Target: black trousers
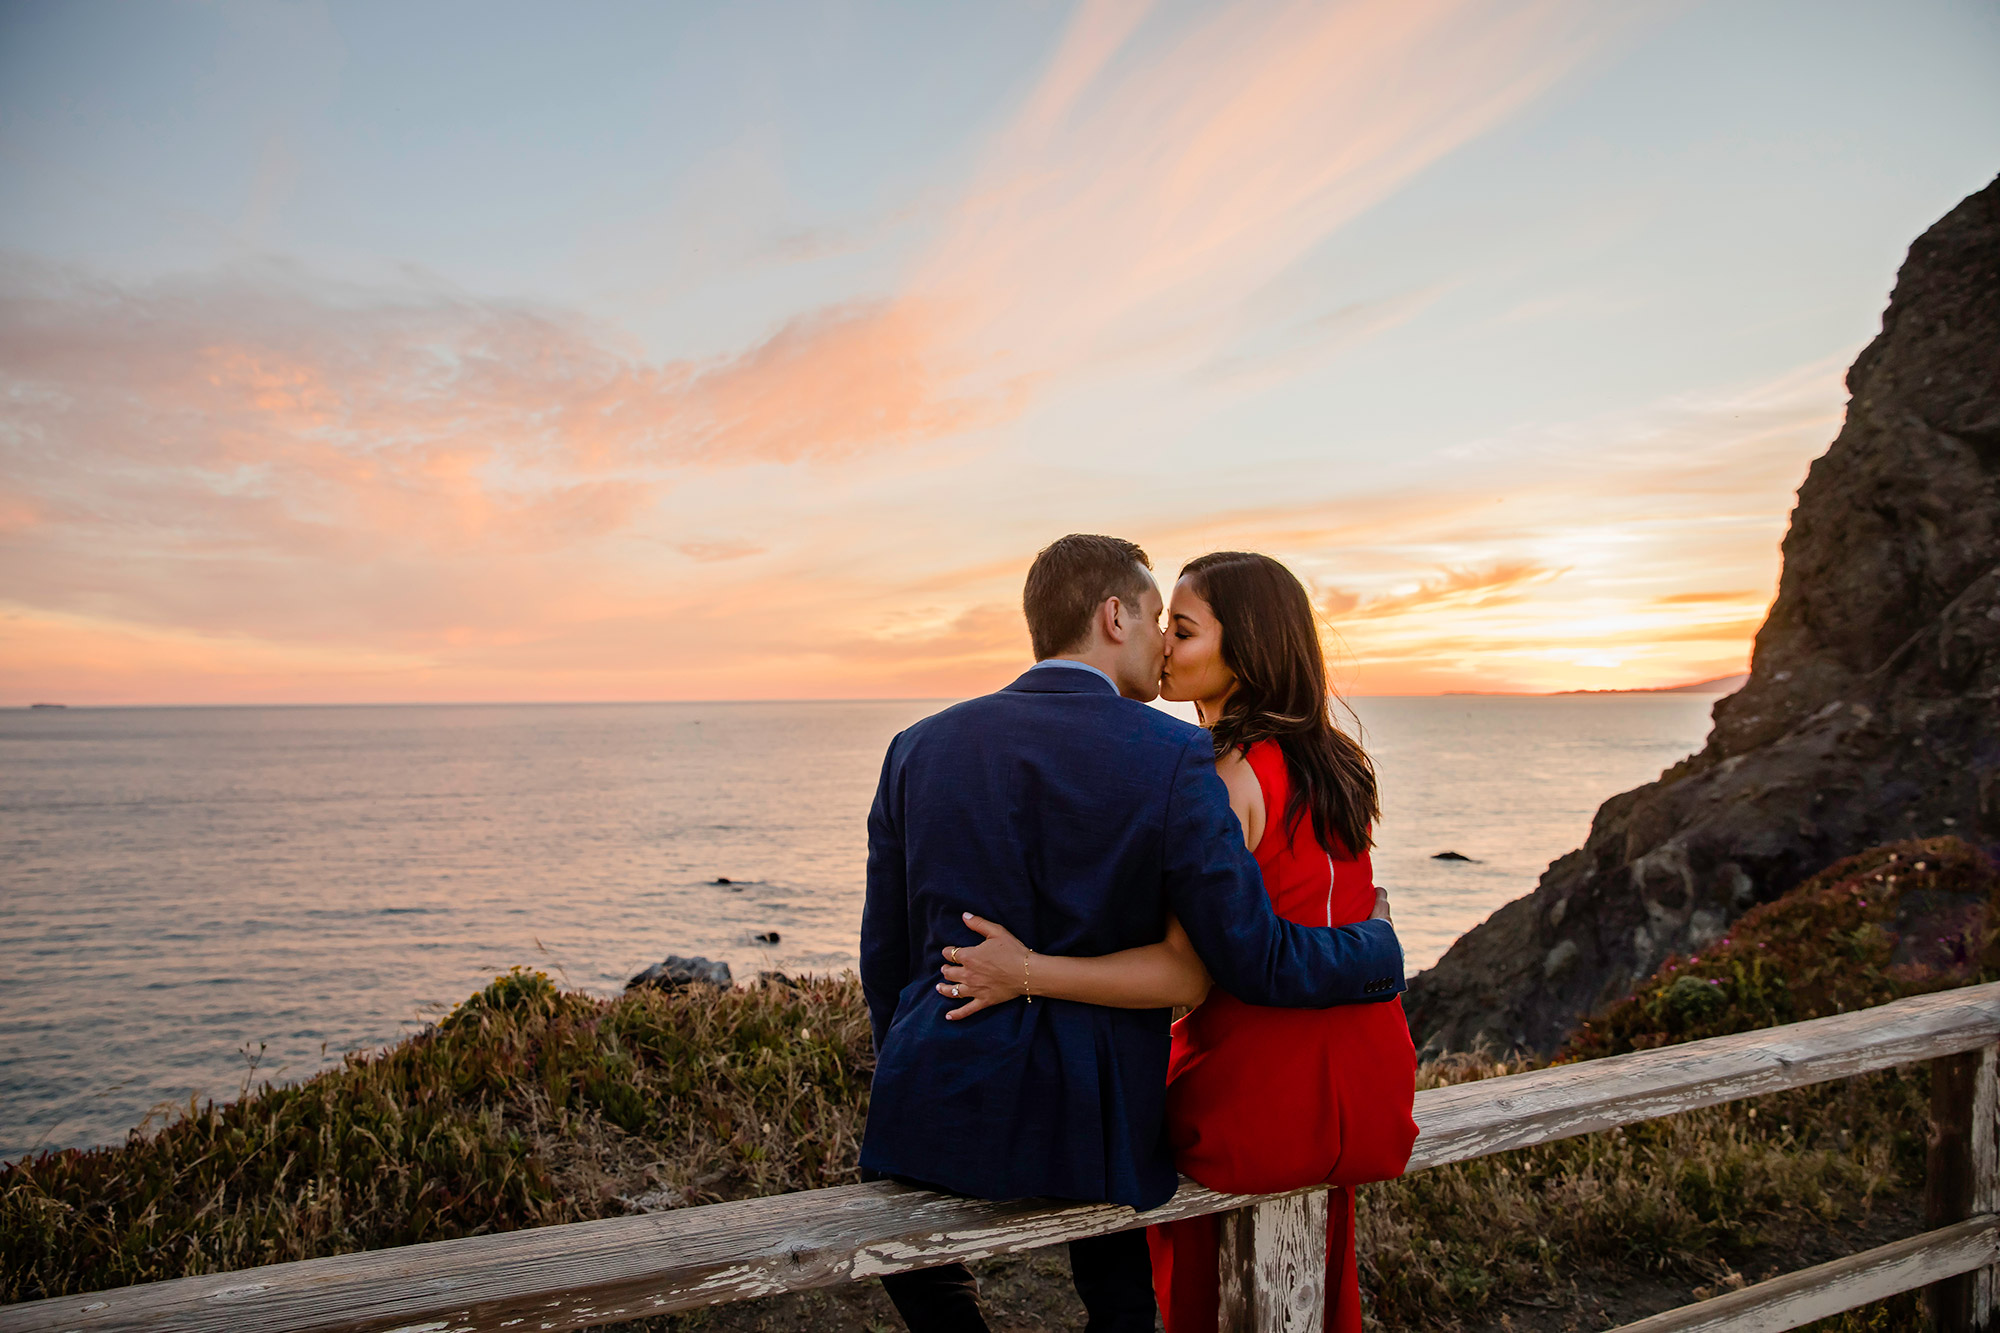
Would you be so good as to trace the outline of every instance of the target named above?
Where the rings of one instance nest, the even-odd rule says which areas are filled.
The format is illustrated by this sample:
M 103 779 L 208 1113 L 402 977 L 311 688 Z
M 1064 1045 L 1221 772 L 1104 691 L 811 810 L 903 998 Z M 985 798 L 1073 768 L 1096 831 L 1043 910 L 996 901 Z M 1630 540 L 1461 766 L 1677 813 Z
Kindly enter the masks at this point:
M 1143 1228 L 1070 1242 L 1069 1249 L 1073 1281 L 1088 1314 L 1086 1333 L 1154 1333 L 1155 1306 L 1149 1253 Z M 911 1333 L 987 1333 L 975 1280 L 966 1265 L 953 1263 L 883 1277 L 883 1286 Z
M 1086 1333 L 1154 1333 L 1156 1312 L 1149 1252 L 1143 1228 L 1070 1242 L 1069 1251 L 1073 1281 L 1087 1313 Z M 989 1333 L 980 1305 L 976 1281 L 965 1264 L 951 1263 L 882 1277 L 883 1286 L 911 1333 Z

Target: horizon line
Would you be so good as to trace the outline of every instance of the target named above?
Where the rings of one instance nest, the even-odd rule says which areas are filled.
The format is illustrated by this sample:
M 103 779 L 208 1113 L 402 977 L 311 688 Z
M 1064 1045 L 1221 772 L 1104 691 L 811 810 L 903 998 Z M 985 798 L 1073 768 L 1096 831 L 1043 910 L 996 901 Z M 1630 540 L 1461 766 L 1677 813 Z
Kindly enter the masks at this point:
M 52 712 L 164 710 L 395 708 L 562 707 L 830 704 L 951 703 L 982 696 L 977 694 L 930 696 L 629 699 L 562 699 L 170 702 L 68 703 L 49 701 L 0 705 L 0 712 Z M 1420 692 L 1347 693 L 1335 696 L 1343 700 L 1365 699 L 1532 698 L 1590 697 L 1643 694 L 1726 695 L 1734 690 L 1705 691 L 1680 686 L 1536 691 L 1506 690 L 1451 690 Z

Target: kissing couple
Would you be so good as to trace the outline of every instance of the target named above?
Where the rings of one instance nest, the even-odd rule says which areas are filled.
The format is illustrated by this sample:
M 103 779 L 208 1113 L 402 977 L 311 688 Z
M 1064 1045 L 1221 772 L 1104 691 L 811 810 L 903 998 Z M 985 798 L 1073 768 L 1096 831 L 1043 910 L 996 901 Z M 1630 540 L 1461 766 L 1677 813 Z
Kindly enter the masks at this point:
M 1378 806 L 1374 768 L 1359 743 L 1335 726 L 1319 630 L 1307 590 L 1281 563 L 1263 555 L 1224 551 L 1189 562 L 1165 607 L 1144 551 L 1119 538 L 1071 534 L 1039 552 L 1022 597 L 1036 663 L 1008 687 L 921 720 L 891 741 L 872 808 L 860 958 L 878 1061 L 861 1158 L 863 1174 L 978 1198 L 1050 1197 L 1156 1208 L 1175 1195 L 1179 1172 L 1224 1193 L 1269 1193 L 1330 1184 L 1325 1328 L 1361 1333 L 1351 1185 L 1401 1174 L 1413 1145 L 1414 1052 L 1401 1007 L 1403 956 L 1367 854 Z M 1151 1333 L 1158 1310 L 1168 1333 L 1211 1333 L 1219 1319 L 1217 1218 L 1205 1216 L 1071 1242 L 1071 1272 L 1094 1333 Z M 885 1277 L 885 1289 L 913 1332 L 986 1330 L 974 1277 L 959 1263 Z M 1158 697 L 1195 703 L 1199 728 L 1146 705 Z

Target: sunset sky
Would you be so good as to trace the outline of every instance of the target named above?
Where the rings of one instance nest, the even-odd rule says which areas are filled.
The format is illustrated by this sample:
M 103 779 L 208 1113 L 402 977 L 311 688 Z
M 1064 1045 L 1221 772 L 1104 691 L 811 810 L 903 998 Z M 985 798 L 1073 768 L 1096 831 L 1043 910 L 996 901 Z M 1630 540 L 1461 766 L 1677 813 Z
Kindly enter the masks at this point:
M 1843 368 L 1871 335 L 1909 240 L 2000 168 L 2000 5 L 1916 2 L 1153 4 L 175 4 L 0 4 L 0 703 L 958 697 L 1002 684 L 1029 661 L 1018 586 L 1033 551 L 1064 531 L 1109 531 L 1144 543 L 1163 572 L 1216 547 L 1268 550 L 1307 578 L 1327 615 L 1345 688 L 1361 694 L 1656 686 L 1738 671 L 1773 591 L 1791 494 L 1840 425 Z

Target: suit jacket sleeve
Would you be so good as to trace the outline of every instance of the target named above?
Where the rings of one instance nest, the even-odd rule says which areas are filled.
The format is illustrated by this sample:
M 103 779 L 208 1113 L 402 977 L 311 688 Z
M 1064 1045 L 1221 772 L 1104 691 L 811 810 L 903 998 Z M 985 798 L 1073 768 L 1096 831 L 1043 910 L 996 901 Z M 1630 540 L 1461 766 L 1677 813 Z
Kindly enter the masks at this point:
M 885 759 L 868 820 L 868 854 L 860 946 L 860 973 L 876 1051 L 880 1051 L 900 994 L 911 979 L 909 915 L 905 860 L 898 799 L 897 744 L 892 741 Z
M 1320 1008 L 1336 1004 L 1387 999 L 1405 989 L 1402 950 L 1391 923 L 1374 919 L 1343 927 L 1306 927 L 1284 920 L 1273 913 L 1257 864 L 1244 845 L 1242 830 L 1229 805 L 1226 788 L 1215 771 L 1211 743 L 1205 733 L 1193 739 L 1179 767 L 1165 820 L 1164 875 L 1167 895 L 1194 947 L 1218 985 L 1246 1003 L 1273 1007 Z

